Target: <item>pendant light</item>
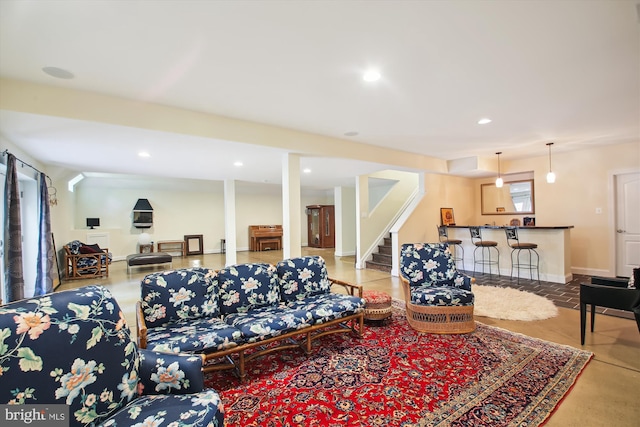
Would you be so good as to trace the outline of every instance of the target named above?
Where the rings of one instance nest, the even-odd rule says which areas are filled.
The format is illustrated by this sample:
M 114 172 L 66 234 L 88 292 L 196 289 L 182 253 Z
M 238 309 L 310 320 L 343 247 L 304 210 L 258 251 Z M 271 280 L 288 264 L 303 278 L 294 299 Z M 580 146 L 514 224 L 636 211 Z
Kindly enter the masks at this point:
M 552 170 L 551 163 L 551 146 L 555 143 L 551 142 L 546 144 L 549 148 L 549 171 L 546 177 L 547 183 L 554 183 L 556 179 L 556 175 L 555 174 Z
M 496 152 L 496 154 L 498 157 L 498 177 L 495 182 L 495 184 L 497 188 L 501 188 L 503 185 L 503 179 L 501 178 L 500 161 L 500 154 L 502 154 L 502 152 Z

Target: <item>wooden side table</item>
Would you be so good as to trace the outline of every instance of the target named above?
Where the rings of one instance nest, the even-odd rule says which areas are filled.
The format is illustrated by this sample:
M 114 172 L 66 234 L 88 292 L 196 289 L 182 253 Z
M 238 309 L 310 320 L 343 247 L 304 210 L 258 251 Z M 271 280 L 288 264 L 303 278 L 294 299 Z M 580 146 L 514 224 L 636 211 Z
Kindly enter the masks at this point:
M 172 247 L 174 252 L 179 250 L 182 256 L 186 256 L 186 248 L 185 241 L 179 240 L 173 241 L 158 241 L 157 246 L 158 252 L 167 252 L 172 250 L 170 249 L 166 249 L 167 246 Z

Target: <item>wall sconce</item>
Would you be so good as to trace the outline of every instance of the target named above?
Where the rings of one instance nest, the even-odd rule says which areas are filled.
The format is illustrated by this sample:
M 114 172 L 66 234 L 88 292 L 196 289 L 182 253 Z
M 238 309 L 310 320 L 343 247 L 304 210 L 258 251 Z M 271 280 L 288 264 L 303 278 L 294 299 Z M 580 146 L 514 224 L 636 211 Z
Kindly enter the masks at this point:
M 496 152 L 496 154 L 498 157 L 498 177 L 495 182 L 495 184 L 497 188 L 501 188 L 503 185 L 503 180 L 501 177 L 500 158 L 500 154 L 502 154 L 502 152 Z
M 556 175 L 555 174 L 552 170 L 551 163 L 551 146 L 555 143 L 551 142 L 546 144 L 549 148 L 549 171 L 547 175 L 546 176 L 547 183 L 554 183 L 556 179 Z

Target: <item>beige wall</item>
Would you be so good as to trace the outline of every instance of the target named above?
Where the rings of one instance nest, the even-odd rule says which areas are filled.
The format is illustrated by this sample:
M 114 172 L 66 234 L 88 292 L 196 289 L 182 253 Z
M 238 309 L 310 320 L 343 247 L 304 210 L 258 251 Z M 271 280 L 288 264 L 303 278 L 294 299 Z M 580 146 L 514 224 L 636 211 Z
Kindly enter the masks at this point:
M 475 222 L 475 193 L 474 189 L 475 179 L 435 174 L 426 174 L 424 178 L 424 196 L 410 217 L 398 233 L 398 241 L 400 245 L 404 243 L 437 242 L 438 238 L 437 226 L 441 224 L 440 208 L 453 208 L 456 224 L 469 224 Z
M 572 271 L 578 274 L 615 275 L 615 227 L 613 189 L 613 177 L 615 173 L 635 171 L 640 173 L 640 139 L 632 143 L 591 147 L 569 152 L 552 152 L 552 165 L 557 177 L 555 184 L 547 184 L 548 160 L 546 153 L 540 157 L 504 162 L 504 174 L 533 171 L 535 182 L 535 216 L 537 226 L 573 225 L 571 232 L 571 261 Z M 508 219 L 516 217 L 520 219 L 524 216 L 480 215 L 480 183 L 491 182 L 492 179 L 477 180 L 475 185 L 476 205 L 474 222 L 478 224 L 494 223 L 499 224 L 508 223 Z M 596 214 L 596 208 L 602 208 L 602 214 Z

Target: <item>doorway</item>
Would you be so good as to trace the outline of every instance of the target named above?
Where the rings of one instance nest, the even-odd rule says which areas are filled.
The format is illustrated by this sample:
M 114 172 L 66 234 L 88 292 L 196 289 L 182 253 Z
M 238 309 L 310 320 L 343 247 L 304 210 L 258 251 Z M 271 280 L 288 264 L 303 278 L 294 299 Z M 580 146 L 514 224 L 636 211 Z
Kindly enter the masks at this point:
M 640 172 L 624 173 L 614 175 L 615 197 L 615 206 L 616 266 L 616 275 L 623 277 L 631 277 L 633 268 L 640 267 Z

